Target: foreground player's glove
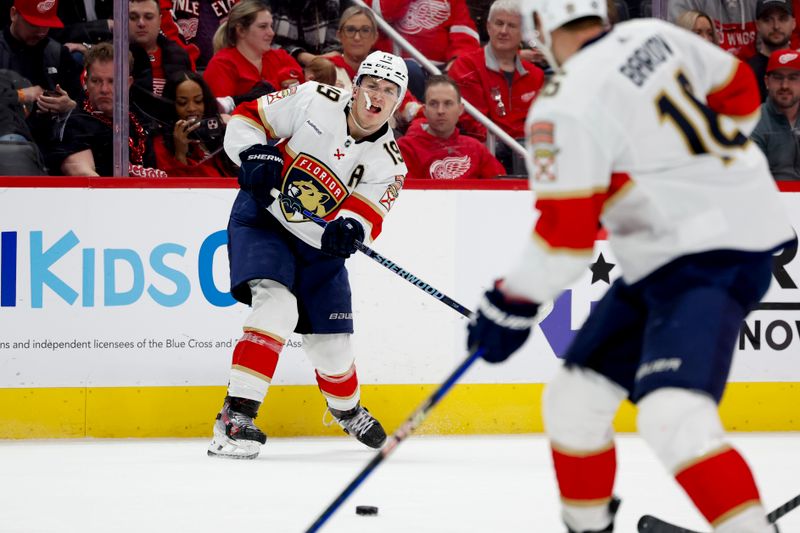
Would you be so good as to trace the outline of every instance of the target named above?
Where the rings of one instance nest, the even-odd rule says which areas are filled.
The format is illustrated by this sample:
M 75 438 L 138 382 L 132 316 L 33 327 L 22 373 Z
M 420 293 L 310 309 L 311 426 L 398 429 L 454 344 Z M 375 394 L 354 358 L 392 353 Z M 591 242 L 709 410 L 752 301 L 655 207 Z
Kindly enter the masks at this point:
M 321 250 L 331 255 L 347 258 L 357 251 L 355 242 L 358 241 L 362 242 L 364 238 L 364 230 L 360 223 L 352 218 L 345 217 L 338 218 L 328 223 L 321 238 Z
M 248 192 L 261 206 L 268 207 L 274 199 L 270 194 L 270 190 L 274 188 L 280 189 L 284 163 L 282 153 L 275 146 L 255 144 L 239 153 L 241 163 L 238 175 L 238 180 L 241 190 Z
M 478 349 L 483 349 L 482 358 L 491 363 L 497 363 L 503 361 L 520 348 L 529 336 L 531 327 L 536 323 L 535 319 L 540 305 L 529 301 L 507 298 L 498 288 L 499 280 L 493 289 L 486 291 L 468 326 L 468 347 L 471 353 Z

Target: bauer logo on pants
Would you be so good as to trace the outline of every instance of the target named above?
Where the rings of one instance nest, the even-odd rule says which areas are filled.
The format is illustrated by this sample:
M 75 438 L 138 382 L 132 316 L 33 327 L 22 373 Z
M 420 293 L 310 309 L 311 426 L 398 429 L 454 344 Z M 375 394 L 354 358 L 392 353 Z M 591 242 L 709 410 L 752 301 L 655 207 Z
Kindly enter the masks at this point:
M 326 166 L 309 155 L 300 153 L 288 170 L 284 182 L 282 194 L 300 199 L 305 209 L 320 217 L 324 217 L 334 211 L 347 196 L 347 190 L 338 177 Z M 300 213 L 295 213 L 283 206 L 281 208 L 287 221 L 294 222 L 302 222 L 306 220 Z

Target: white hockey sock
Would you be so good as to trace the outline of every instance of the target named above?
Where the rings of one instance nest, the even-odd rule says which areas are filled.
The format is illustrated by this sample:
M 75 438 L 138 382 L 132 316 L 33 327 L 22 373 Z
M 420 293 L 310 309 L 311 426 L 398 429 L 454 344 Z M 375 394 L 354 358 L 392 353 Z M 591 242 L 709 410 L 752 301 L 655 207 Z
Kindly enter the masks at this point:
M 751 506 L 741 512 L 722 522 L 714 529 L 714 533 L 775 533 L 774 526 L 770 525 L 766 518 L 766 512 L 762 506 L 761 505 Z
M 230 375 L 230 380 L 228 386 L 228 395 L 262 402 L 268 390 L 270 383 L 254 375 L 236 368 L 232 368 Z

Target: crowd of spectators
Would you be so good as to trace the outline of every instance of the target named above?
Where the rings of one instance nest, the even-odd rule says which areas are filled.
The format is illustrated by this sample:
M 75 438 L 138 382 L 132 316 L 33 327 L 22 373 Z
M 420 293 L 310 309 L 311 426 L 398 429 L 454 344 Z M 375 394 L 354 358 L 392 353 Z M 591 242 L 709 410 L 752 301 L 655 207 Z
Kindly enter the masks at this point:
M 358 66 L 372 50 L 386 50 L 404 57 L 409 68 L 409 90 L 390 121 L 410 170 L 409 178 L 432 179 L 486 178 L 524 174 L 524 161 L 502 142 L 494 142 L 486 127 L 464 110 L 464 99 L 515 140 L 523 144 L 525 117 L 551 72 L 542 54 L 523 41 L 517 0 L 367 0 L 370 10 L 342 0 L 129 0 L 129 174 L 141 176 L 234 177 L 237 169 L 221 149 L 226 123 L 236 105 L 310 79 L 350 90 Z M 0 0 L 0 156 L 0 175 L 112 175 L 113 60 L 114 0 Z M 799 0 L 608 0 L 612 22 L 638 15 L 658 14 L 736 55 L 752 69 L 761 87 L 762 117 L 752 137 L 765 153 L 776 180 L 800 180 L 800 57 Z M 381 30 L 375 15 L 389 23 L 394 30 L 444 73 L 433 77 Z

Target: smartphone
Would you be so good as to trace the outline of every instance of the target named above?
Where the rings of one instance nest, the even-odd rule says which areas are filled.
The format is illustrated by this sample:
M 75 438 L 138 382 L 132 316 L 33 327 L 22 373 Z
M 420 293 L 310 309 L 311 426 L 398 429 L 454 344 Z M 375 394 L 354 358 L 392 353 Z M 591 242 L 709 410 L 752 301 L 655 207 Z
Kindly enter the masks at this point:
M 45 96 L 52 97 L 57 97 L 61 95 L 59 92 L 51 90 L 44 90 L 42 94 Z
M 221 140 L 225 131 L 225 126 L 218 117 L 208 117 L 206 118 L 200 119 L 201 125 L 196 129 L 190 132 L 187 136 L 191 139 L 206 141 L 214 141 Z

